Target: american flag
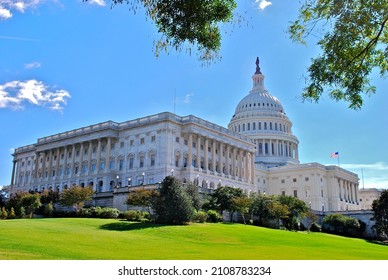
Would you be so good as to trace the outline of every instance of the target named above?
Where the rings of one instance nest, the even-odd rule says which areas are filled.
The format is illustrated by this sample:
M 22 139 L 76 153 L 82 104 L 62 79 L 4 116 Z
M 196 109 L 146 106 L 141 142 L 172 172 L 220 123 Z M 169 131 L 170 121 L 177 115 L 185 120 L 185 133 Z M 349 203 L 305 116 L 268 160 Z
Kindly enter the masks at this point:
M 339 152 L 334 152 L 330 154 L 330 157 L 334 158 L 338 158 L 339 156 Z

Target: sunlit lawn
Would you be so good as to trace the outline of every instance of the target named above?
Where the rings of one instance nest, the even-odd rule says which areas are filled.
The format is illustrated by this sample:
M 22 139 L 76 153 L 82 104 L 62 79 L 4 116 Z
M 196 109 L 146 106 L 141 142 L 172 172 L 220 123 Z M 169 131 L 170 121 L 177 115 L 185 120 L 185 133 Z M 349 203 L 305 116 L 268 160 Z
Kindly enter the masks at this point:
M 60 219 L 29 219 L 0 221 L 0 259 L 66 259 L 75 260 L 88 259 L 92 260 L 101 259 L 107 260 L 114 259 L 147 259 L 151 260 L 162 259 L 179 259 L 183 260 L 198 259 L 202 260 L 211 259 L 262 259 L 266 260 L 287 259 L 324 259 L 328 260 L 345 259 L 388 259 L 388 246 L 375 244 L 361 239 L 355 239 L 319 233 L 291 232 L 237 224 L 193 224 L 186 226 L 168 226 L 149 224 L 140 224 L 117 220 L 91 219 L 64 218 Z

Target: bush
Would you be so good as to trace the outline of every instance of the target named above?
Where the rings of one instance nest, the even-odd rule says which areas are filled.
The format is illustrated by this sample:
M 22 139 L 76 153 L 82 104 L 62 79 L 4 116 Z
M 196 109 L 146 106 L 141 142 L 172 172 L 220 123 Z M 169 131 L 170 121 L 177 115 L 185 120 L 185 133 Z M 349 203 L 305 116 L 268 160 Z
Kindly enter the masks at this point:
M 207 219 L 208 222 L 215 223 L 222 221 L 222 217 L 217 211 L 213 210 L 208 210 L 207 213 L 208 218 Z
M 49 202 L 49 203 L 45 205 L 44 210 L 44 215 L 47 217 L 52 217 L 54 210 L 54 208 L 52 202 Z
M 95 211 L 94 207 L 92 208 L 81 208 L 79 211 L 78 215 L 83 218 L 92 218 L 95 214 L 94 209 Z
M 120 211 L 118 209 L 114 208 L 99 208 L 97 212 L 97 218 L 114 219 L 119 217 Z
M 8 219 L 15 219 L 16 217 L 16 215 L 13 207 L 12 206 L 8 216 Z
M 8 213 L 5 208 L 6 207 L 2 207 L 0 214 L 0 219 L 7 219 L 8 215 Z
M 25 208 L 23 206 L 21 207 L 20 208 L 20 218 L 23 218 L 21 219 L 26 218 L 26 215 Z
M 196 213 L 194 218 L 195 220 L 196 221 L 200 223 L 202 223 L 206 222 L 206 221 L 208 217 L 207 213 L 205 211 L 201 210 L 197 212 Z
M 311 224 L 310 231 L 313 232 L 321 232 L 321 226 L 318 224 L 314 222 L 314 223 Z
M 148 222 L 150 221 L 150 215 L 148 212 L 140 211 L 130 210 L 123 213 L 123 218 L 129 221 L 133 221 Z

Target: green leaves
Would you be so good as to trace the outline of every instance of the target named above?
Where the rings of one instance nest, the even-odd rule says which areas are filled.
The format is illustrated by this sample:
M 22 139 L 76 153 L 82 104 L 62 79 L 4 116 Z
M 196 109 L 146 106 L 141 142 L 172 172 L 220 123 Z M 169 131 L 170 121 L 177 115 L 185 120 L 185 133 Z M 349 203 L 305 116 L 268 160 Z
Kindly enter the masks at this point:
M 130 10 L 136 11 L 141 5 L 145 10 L 146 16 L 154 21 L 159 33 L 161 34 L 161 38 L 155 41 L 155 51 L 157 56 L 162 51 L 168 52 L 169 48 L 171 47 L 179 51 L 186 47 L 191 54 L 192 48 L 196 48 L 200 59 L 207 61 L 212 60 L 216 58 L 220 49 L 222 36 L 221 35 L 220 24 L 223 23 L 231 22 L 233 18 L 233 12 L 236 7 L 236 0 L 135 0 L 131 1 L 127 0 L 112 0 L 112 5 L 117 4 L 126 4 L 130 5 Z
M 366 1 L 360 0 L 338 0 L 334 1 L 324 0 L 319 1 L 307 0 L 301 8 L 298 19 L 291 24 L 288 31 L 292 40 L 299 43 L 305 44 L 307 39 L 317 28 L 320 39 L 317 44 L 321 47 L 322 52 L 318 57 L 313 59 L 308 71 L 308 75 L 302 96 L 303 100 L 318 102 L 324 91 L 333 99 L 337 101 L 343 100 L 348 103 L 350 108 L 358 110 L 363 106 L 365 96 L 369 96 L 377 90 L 370 84 L 369 75 L 377 68 L 382 76 L 388 72 L 388 33 L 387 29 L 388 13 L 388 2 L 381 0 Z

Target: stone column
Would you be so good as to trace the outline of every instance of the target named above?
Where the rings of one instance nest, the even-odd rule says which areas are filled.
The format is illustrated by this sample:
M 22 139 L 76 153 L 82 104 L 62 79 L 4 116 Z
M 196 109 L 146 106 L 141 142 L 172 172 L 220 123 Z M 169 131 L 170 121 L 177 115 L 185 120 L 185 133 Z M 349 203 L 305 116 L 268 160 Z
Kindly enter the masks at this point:
M 75 168 L 74 169 L 75 165 L 75 158 L 76 148 L 76 144 L 73 144 L 72 147 L 72 151 L 71 164 L 70 173 L 71 177 L 73 177 L 75 173 L 74 174 Z
M 59 174 L 60 158 L 60 149 L 58 146 L 57 151 L 57 153 L 56 157 L 57 155 L 56 162 L 56 178 L 59 178 Z
M 230 163 L 229 158 L 230 160 L 230 145 L 227 144 L 226 149 L 226 157 L 225 162 L 226 160 L 226 166 L 225 170 L 226 170 L 225 174 L 228 175 L 229 175 Z
M 250 172 L 250 163 L 249 165 L 250 154 L 249 152 L 245 152 L 245 172 L 244 177 L 245 177 L 244 179 L 248 182 L 249 182 Z
M 48 173 L 48 177 L 51 181 L 52 179 L 52 171 L 53 157 L 54 155 L 53 150 L 50 150 L 49 153 L 49 162 Z
M 236 174 L 236 158 L 237 154 L 236 149 L 237 148 L 233 147 L 233 152 L 232 157 L 233 155 L 232 164 L 232 176 L 234 177 L 238 176 Z
M 269 148 L 269 156 L 272 156 L 273 155 L 272 146 L 272 141 L 273 140 L 269 139 L 269 144 L 268 142 Z
M 242 156 L 242 151 L 243 150 L 239 149 L 238 156 L 238 163 L 239 169 L 238 176 L 241 180 L 243 178 L 243 174 L 242 169 L 243 165 Z
M 195 167 L 200 168 L 201 168 L 201 154 L 200 150 L 201 152 L 200 146 L 201 148 L 201 137 L 199 134 L 197 137 L 197 161 L 196 159 L 197 166 Z
M 88 169 L 87 171 L 88 175 L 91 174 L 91 165 L 92 157 L 92 153 L 93 147 L 91 139 L 89 142 L 88 149 L 88 163 L 87 167 Z
M 220 172 L 218 173 L 222 174 L 224 173 L 223 171 L 224 167 L 223 152 L 223 144 L 224 143 L 220 142 L 219 160 L 219 166 L 220 170 L 219 170 Z
M 103 170 L 107 173 L 109 172 L 110 168 L 110 160 L 111 144 L 111 138 L 109 137 L 107 138 L 107 142 L 106 146 L 107 144 L 105 155 L 105 170 Z
M 204 156 L 205 166 L 205 170 L 208 170 L 208 165 L 209 161 L 208 160 L 208 138 L 205 138 Z
M 254 183 L 255 179 L 255 159 L 253 155 L 251 158 L 251 183 L 255 184 Z
M 193 134 L 189 133 L 188 142 L 188 163 L 187 167 L 192 167 L 193 155 L 192 147 L 193 145 L 193 140 L 192 135 Z
M 64 178 L 68 175 L 66 173 L 67 171 L 67 167 L 68 151 L 68 146 L 65 146 L 64 153 L 64 160 L 63 171 L 62 178 Z
M 15 160 L 13 160 L 13 165 L 11 179 L 11 188 L 13 188 L 14 184 L 15 175 L 16 165 L 17 161 Z
M 216 172 L 216 142 L 214 139 L 212 142 L 212 171 L 215 172 Z
M 42 152 L 43 156 L 42 163 L 42 180 L 47 180 L 46 177 L 46 151 Z
M 101 138 L 98 139 L 97 150 L 97 154 L 96 169 L 96 173 L 99 173 L 100 169 L 101 153 Z
M 84 142 L 81 142 L 80 145 L 80 153 L 79 168 L 79 174 L 83 174 L 83 163 L 84 147 Z
M 265 156 L 266 155 L 265 150 L 265 139 L 263 139 L 262 142 L 262 155 Z

